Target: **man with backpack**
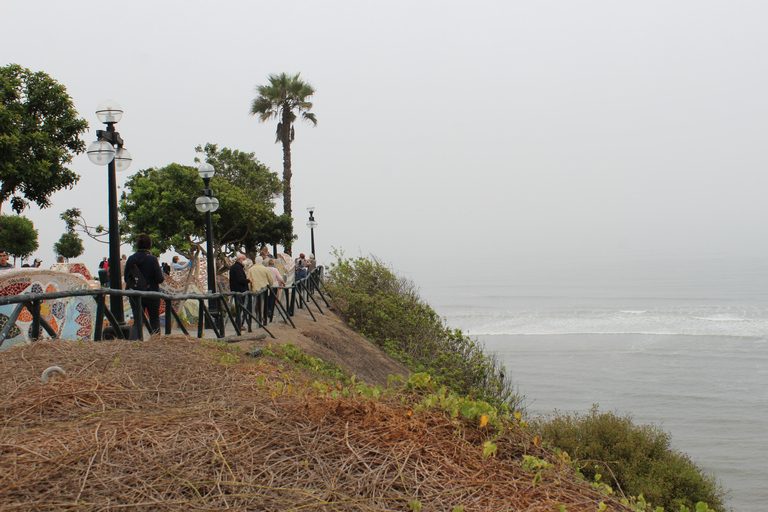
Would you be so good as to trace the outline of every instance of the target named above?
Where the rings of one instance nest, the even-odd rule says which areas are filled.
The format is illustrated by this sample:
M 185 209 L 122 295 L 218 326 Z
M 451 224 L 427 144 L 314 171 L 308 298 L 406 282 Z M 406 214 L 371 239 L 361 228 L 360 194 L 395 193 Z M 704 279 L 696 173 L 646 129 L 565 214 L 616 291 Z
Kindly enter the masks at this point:
M 128 258 L 125 264 L 124 277 L 126 288 L 142 291 L 151 291 L 160 292 L 159 285 L 165 280 L 157 258 L 150 253 L 152 243 L 149 235 L 142 233 L 137 238 L 136 247 L 138 251 Z M 147 310 L 151 332 L 155 334 L 160 332 L 160 323 L 159 318 L 160 298 L 142 298 L 142 307 Z M 138 318 L 142 313 L 138 308 L 138 298 L 131 298 L 131 306 L 133 313 L 134 323 L 131 329 L 129 339 L 133 340 L 138 339 Z

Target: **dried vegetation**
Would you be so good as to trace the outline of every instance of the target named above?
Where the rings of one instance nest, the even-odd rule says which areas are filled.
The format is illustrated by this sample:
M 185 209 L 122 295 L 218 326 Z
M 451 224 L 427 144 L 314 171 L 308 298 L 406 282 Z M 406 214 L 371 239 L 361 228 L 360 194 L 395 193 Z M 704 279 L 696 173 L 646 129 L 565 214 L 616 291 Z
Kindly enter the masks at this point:
M 336 399 L 321 395 L 313 385 L 314 377 L 281 366 L 279 360 L 252 360 L 229 349 L 205 345 L 196 340 L 177 336 L 155 337 L 140 345 L 132 342 L 86 343 L 51 341 L 0 352 L 0 510 L 339 510 L 402 511 L 420 507 L 424 510 L 481 510 L 552 511 L 564 504 L 568 512 L 595 511 L 603 501 L 611 511 L 626 509 L 573 478 L 567 465 L 544 475 L 540 483 L 533 486 L 533 475 L 521 467 L 522 454 L 550 457 L 523 432 L 511 429 L 497 440 L 496 456 L 483 458 L 481 445 L 495 434 L 435 409 L 414 412 L 414 396 L 401 393 L 371 399 L 356 395 Z M 55 364 L 69 373 L 64 379 L 41 384 L 40 374 Z

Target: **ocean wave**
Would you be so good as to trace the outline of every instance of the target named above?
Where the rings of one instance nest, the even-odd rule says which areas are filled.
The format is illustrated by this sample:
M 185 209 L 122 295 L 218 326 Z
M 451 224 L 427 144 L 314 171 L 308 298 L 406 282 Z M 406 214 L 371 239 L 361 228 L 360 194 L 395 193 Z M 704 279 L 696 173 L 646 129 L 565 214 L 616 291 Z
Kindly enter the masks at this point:
M 729 336 L 764 337 L 768 330 L 768 309 L 729 309 L 717 307 L 710 310 L 702 308 L 672 308 L 661 310 L 552 309 L 548 310 L 479 312 L 446 315 L 446 323 L 471 335 L 502 335 L 507 334 L 534 335 L 577 334 L 623 334 Z
M 747 320 L 744 318 L 740 318 L 727 315 L 718 315 L 720 316 L 702 317 L 692 317 L 698 320 L 710 321 L 717 322 L 741 322 Z

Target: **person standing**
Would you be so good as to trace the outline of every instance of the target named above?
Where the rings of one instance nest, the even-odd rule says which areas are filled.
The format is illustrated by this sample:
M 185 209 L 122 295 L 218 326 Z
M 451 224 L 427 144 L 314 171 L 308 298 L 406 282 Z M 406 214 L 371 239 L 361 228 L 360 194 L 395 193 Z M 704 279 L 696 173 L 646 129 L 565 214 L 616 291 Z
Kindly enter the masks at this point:
M 173 266 L 173 270 L 176 271 L 180 271 L 184 269 L 189 267 L 191 260 L 184 263 L 183 264 L 179 262 L 180 259 L 178 255 L 172 258 Z
M 120 263 L 120 275 L 123 276 L 125 275 L 125 267 L 127 259 L 126 255 L 122 253 Z M 123 278 L 122 284 L 122 288 L 125 289 L 125 281 Z
M 262 265 L 267 266 L 269 259 L 270 259 L 275 257 L 269 253 L 269 249 L 265 246 L 261 247 L 260 255 L 263 261 Z
M 296 281 L 305 278 L 307 275 L 308 262 L 307 261 L 304 253 L 301 253 L 299 258 L 295 260 L 296 277 Z
M 247 276 L 245 271 L 244 264 L 246 257 L 244 254 L 238 254 L 236 262 L 230 267 L 229 272 L 230 291 L 235 292 L 245 292 L 249 291 L 249 286 L 250 280 Z M 235 296 L 236 310 L 236 324 L 242 326 L 241 317 L 241 309 L 243 306 L 243 296 Z
M 250 286 L 251 291 L 257 292 L 266 286 L 274 286 L 274 279 L 270 270 L 263 265 L 262 257 L 258 256 L 254 259 L 254 263 L 249 270 L 248 275 L 251 281 Z M 260 311 L 259 316 L 261 321 L 261 312 Z
M 267 286 L 274 286 L 274 279 L 271 271 L 263 265 L 263 261 L 261 257 L 257 256 L 254 261 L 254 265 L 250 269 L 248 275 L 250 279 L 250 291 L 258 291 Z
M 274 259 L 269 259 L 268 264 L 268 269 L 272 273 L 273 277 L 274 287 L 285 286 L 285 283 L 279 270 L 276 266 Z M 272 319 L 276 300 L 280 299 L 279 298 L 279 290 L 272 290 L 272 292 L 269 296 L 268 301 L 268 311 L 270 322 Z
M 149 291 L 160 292 L 159 285 L 165 280 L 157 258 L 149 252 L 153 244 L 149 235 L 143 233 L 138 236 L 136 245 L 137 251 L 126 261 L 123 275 L 124 280 L 134 266 L 138 267 L 147 283 Z M 142 307 L 147 310 L 151 332 L 155 334 L 160 332 L 159 312 L 160 308 L 160 298 L 142 298 Z M 132 298 L 131 305 L 134 317 L 134 323 L 131 329 L 129 339 L 133 340 L 138 339 L 138 318 L 143 312 L 138 310 L 138 301 Z
M 5 249 L 0 249 L 0 271 L 10 270 L 14 268 L 13 264 L 9 263 L 9 252 Z

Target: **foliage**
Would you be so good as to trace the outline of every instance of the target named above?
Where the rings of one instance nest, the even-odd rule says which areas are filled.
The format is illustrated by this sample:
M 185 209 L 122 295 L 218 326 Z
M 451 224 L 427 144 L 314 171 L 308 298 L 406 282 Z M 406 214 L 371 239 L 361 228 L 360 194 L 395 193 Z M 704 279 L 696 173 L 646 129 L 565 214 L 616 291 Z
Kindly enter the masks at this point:
M 78 175 L 64 165 L 71 163 L 73 154 L 85 152 L 85 144 L 80 138 L 88 126 L 84 119 L 79 119 L 73 103 L 65 87 L 43 72 L 33 72 L 16 64 L 0 67 L 0 206 L 10 198 L 12 209 L 19 213 L 32 201 L 42 208 L 50 206 L 50 196 L 58 190 L 74 186 L 79 179 Z
M 124 216 L 121 227 L 127 241 L 131 241 L 143 231 L 153 238 L 153 249 L 162 252 L 172 249 L 191 259 L 206 250 L 206 215 L 197 211 L 194 205 L 204 186 L 195 168 L 172 163 L 165 167 L 141 170 L 128 179 L 119 207 Z M 206 144 L 205 148 L 198 147 L 197 151 L 206 153 L 206 160 L 221 167 L 209 183 L 220 203 L 219 209 L 212 213 L 213 244 L 220 256 L 241 251 L 247 242 L 266 237 L 259 227 L 271 224 L 276 215 L 272 212 L 274 195 L 279 189 L 279 179 L 251 154 L 225 148 L 219 151 L 216 145 Z M 224 266 L 220 258 L 218 267 Z
M 72 232 L 79 231 L 84 233 L 93 239 L 102 243 L 108 243 L 108 240 L 103 239 L 110 233 L 105 229 L 103 225 L 89 226 L 82 215 L 81 210 L 77 208 L 70 208 L 60 214 L 60 218 L 65 222 L 67 231 Z
M 120 202 L 120 210 L 123 215 L 121 230 L 126 240 L 132 242 L 139 233 L 147 233 L 152 237 L 153 245 L 161 253 L 171 249 L 190 257 L 192 253 L 193 237 L 204 238 L 205 217 L 195 210 L 195 200 L 202 185 L 199 175 L 193 167 L 180 165 L 175 163 L 159 169 L 152 168 L 139 171 L 126 180 L 123 195 Z
M 581 472 L 589 479 L 610 476 L 610 485 L 621 490 L 627 495 L 640 496 L 650 504 L 662 507 L 669 512 L 681 510 L 682 507 L 701 509 L 695 505 L 699 502 L 707 503 L 715 511 L 724 511 L 724 493 L 713 477 L 705 474 L 685 455 L 671 449 L 669 436 L 652 425 L 636 425 L 631 422 L 631 417 L 602 412 L 595 405 L 588 414 L 582 415 L 559 414 L 533 425 L 540 435 L 554 446 L 566 451 L 576 460 Z
M 195 153 L 204 153 L 204 160 L 215 168 L 215 176 L 222 178 L 238 188 L 251 192 L 253 200 L 265 203 L 270 203 L 282 192 L 282 183 L 276 173 L 270 171 L 268 167 L 257 159 L 254 153 L 248 153 L 223 147 L 220 151 L 217 144 L 206 143 L 204 147 L 199 145 L 195 149 Z M 195 162 L 200 163 L 200 158 L 196 157 Z
M 34 251 L 38 249 L 38 232 L 34 227 L 33 222 L 25 217 L 2 215 L 0 218 L 0 247 L 6 249 L 8 253 L 16 258 L 24 259 L 30 256 Z
M 280 195 L 283 189 L 282 182 L 275 173 L 257 159 L 254 153 L 247 153 L 226 148 L 218 151 L 218 145 L 207 143 L 204 147 L 198 146 L 194 149 L 198 153 L 204 153 L 206 162 L 214 166 L 217 172 L 215 176 L 248 193 L 251 201 L 257 204 L 267 204 L 271 208 L 256 222 L 242 222 L 233 227 L 232 238 L 238 241 L 225 250 L 230 254 L 237 252 L 256 252 L 258 247 L 267 244 L 271 245 L 280 244 L 288 248 L 294 238 L 292 219 L 285 215 L 277 216 L 272 211 L 274 199 Z M 194 161 L 199 162 L 197 156 Z
M 310 112 L 313 105 L 309 100 L 315 92 L 314 88 L 300 78 L 300 73 L 293 75 L 282 74 L 269 74 L 269 84 L 257 86 L 258 95 L 254 100 L 251 107 L 251 114 L 258 116 L 260 123 L 275 118 L 278 122 L 276 132 L 276 143 L 281 143 L 283 148 L 283 192 L 284 214 L 288 217 L 292 217 L 291 196 L 291 181 L 292 177 L 291 158 L 291 145 L 295 138 L 294 123 L 299 115 L 304 120 L 316 126 L 317 120 L 314 113 Z M 290 247 L 286 245 L 286 249 L 290 254 Z
M 53 248 L 54 253 L 69 259 L 79 257 L 84 251 L 83 242 L 77 233 L 73 232 L 67 232 L 62 234 L 58 242 L 54 243 Z
M 296 366 L 327 376 L 345 383 L 353 382 L 346 374 L 342 368 L 334 363 L 325 361 L 320 358 L 314 357 L 304 353 L 301 348 L 294 345 L 289 342 L 279 346 L 270 346 L 263 351 L 264 355 L 279 358 L 290 362 Z
M 513 393 L 512 386 L 495 356 L 484 353 L 482 346 L 458 330 L 450 329 L 428 304 L 422 302 L 413 283 L 409 280 L 399 277 L 374 257 L 368 258 L 345 259 L 339 251 L 334 251 L 337 261 L 330 266 L 328 288 L 351 326 L 415 372 L 429 372 L 438 384 L 443 384 L 458 393 L 495 403 L 509 402 L 518 406 L 521 398 Z

